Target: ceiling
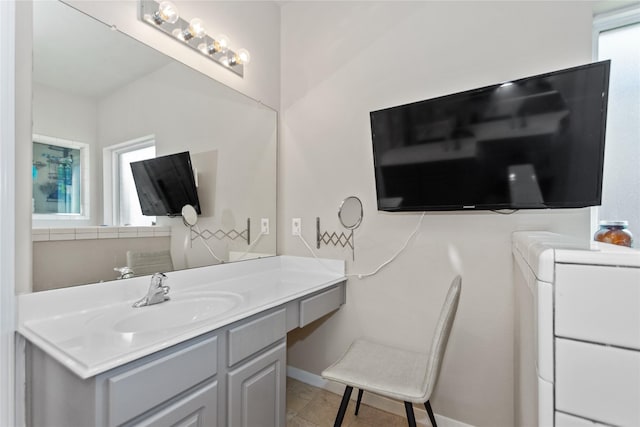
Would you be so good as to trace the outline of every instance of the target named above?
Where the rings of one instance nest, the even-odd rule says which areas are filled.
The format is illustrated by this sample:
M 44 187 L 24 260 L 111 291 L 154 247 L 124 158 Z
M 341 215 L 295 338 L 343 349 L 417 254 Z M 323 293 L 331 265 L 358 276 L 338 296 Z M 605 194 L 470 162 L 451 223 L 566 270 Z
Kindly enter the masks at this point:
M 34 21 L 34 45 L 33 50 L 34 66 L 34 81 L 78 96 L 101 97 L 128 83 L 141 77 L 169 62 L 167 57 L 127 36 L 112 30 L 106 25 L 92 18 L 88 20 L 86 15 L 62 3 L 53 1 L 36 1 L 34 5 L 33 17 Z M 95 57 L 95 51 L 100 52 L 99 60 L 89 60 Z

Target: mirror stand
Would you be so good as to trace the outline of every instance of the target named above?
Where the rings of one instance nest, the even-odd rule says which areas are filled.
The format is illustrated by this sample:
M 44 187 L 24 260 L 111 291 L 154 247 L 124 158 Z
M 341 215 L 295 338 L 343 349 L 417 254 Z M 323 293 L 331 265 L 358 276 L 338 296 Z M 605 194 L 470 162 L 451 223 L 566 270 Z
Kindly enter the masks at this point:
M 339 245 L 344 248 L 344 247 L 349 246 L 352 251 L 352 258 L 355 262 L 355 256 L 354 233 L 353 229 L 346 235 L 344 231 L 339 233 L 326 231 L 322 232 L 320 230 L 320 219 L 318 216 L 316 219 L 316 234 L 317 248 L 320 249 L 322 242 L 326 245 L 332 244 L 335 246 Z
M 349 196 L 342 201 L 338 210 L 338 217 L 342 225 L 350 231 L 347 235 L 344 231 L 339 233 L 333 232 L 329 233 L 328 231 L 320 232 L 320 218 L 316 217 L 316 237 L 317 249 L 320 249 L 322 242 L 326 245 L 333 244 L 335 247 L 339 245 L 343 247 L 349 246 L 352 251 L 352 260 L 355 261 L 355 253 L 354 230 L 360 226 L 363 216 L 363 209 L 361 200 L 355 196 Z
M 247 218 L 246 229 L 239 231 L 232 229 L 230 231 L 226 231 L 219 229 L 213 232 L 207 229 L 201 230 L 185 222 L 185 225 L 189 226 L 190 230 L 190 238 L 191 242 L 199 238 L 205 240 L 205 241 L 214 238 L 221 240 L 227 238 L 233 240 L 240 238 L 246 241 L 249 246 L 251 242 L 250 227 L 250 218 Z

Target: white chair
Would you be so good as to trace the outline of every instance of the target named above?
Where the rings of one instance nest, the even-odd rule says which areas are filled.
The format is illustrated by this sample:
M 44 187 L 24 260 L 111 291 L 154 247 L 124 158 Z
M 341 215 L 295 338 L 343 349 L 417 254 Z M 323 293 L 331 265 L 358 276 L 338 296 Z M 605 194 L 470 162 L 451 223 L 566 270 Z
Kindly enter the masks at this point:
M 127 259 L 127 266 L 132 269 L 135 276 L 141 276 L 153 274 L 157 272 L 163 272 L 173 271 L 173 265 L 170 250 L 161 250 L 163 251 L 143 252 L 127 251 L 126 255 Z
M 353 342 L 342 358 L 321 373 L 324 378 L 345 384 L 346 388 L 335 421 L 334 427 L 339 427 L 342 423 L 353 388 L 359 389 L 355 412 L 357 417 L 363 392 L 365 390 L 393 399 L 404 401 L 409 426 L 416 427 L 413 403 L 424 404 L 433 427 L 437 426 L 429 400 L 437 382 L 441 365 L 456 312 L 461 291 L 461 277 L 457 275 L 452 282 L 443 305 L 433 338 L 429 354 L 405 350 L 361 338 Z

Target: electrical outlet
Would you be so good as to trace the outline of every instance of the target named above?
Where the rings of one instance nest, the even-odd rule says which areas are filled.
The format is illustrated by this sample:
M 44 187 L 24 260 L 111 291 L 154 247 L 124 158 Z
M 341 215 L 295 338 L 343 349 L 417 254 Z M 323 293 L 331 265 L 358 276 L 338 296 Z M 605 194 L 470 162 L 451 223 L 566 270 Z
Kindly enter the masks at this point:
M 292 221 L 292 235 L 297 236 L 301 235 L 301 218 L 293 218 Z
M 262 218 L 261 221 L 261 233 L 264 235 L 268 235 L 269 233 L 269 219 L 267 218 Z

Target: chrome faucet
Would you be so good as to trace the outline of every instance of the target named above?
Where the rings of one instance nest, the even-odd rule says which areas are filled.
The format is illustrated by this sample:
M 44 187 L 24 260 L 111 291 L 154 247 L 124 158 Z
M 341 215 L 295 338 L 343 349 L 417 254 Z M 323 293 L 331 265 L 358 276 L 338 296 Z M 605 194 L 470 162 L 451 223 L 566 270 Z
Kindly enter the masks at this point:
M 167 295 L 170 289 L 169 286 L 164 285 L 164 282 L 167 277 L 164 273 L 155 273 L 151 278 L 151 283 L 147 295 L 133 304 L 133 308 L 137 308 L 156 304 L 161 303 L 170 299 L 168 295 Z

